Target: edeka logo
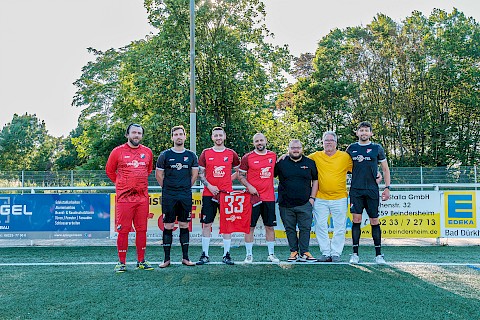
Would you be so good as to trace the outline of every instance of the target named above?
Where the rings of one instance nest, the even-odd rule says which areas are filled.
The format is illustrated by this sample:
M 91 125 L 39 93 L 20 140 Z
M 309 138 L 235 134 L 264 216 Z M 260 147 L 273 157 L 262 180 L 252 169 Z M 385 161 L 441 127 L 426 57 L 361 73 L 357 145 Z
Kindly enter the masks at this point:
M 476 195 L 474 191 L 472 192 L 465 191 L 463 192 L 444 192 L 445 206 L 445 226 L 448 228 L 476 228 Z

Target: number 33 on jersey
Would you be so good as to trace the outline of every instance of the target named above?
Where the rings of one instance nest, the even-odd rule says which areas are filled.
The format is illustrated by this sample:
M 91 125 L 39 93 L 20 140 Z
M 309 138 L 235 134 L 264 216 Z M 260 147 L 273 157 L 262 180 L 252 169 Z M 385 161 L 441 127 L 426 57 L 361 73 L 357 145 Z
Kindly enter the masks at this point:
M 234 191 L 230 192 L 220 192 L 220 234 L 229 234 L 236 232 L 249 233 L 250 229 L 252 202 L 250 193 L 243 191 Z

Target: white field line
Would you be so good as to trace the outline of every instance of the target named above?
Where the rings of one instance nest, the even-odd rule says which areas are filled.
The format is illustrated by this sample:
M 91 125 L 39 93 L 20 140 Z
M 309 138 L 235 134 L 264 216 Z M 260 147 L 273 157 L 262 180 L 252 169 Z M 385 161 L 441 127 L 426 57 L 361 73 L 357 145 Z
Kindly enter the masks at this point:
M 113 262 L 41 262 L 21 263 L 23 262 L 15 263 L 0 263 L 0 266 L 69 266 L 92 265 L 111 265 L 113 266 L 118 262 Z M 473 267 L 480 270 L 480 263 L 446 263 L 424 262 L 394 262 L 386 264 L 391 267 L 400 266 L 462 266 Z M 328 262 L 315 263 L 299 262 L 294 263 L 284 262 L 276 263 L 266 262 L 254 262 L 250 264 L 247 264 L 242 261 L 240 262 L 235 262 L 235 265 L 272 265 L 287 266 L 291 265 L 302 266 L 311 266 L 334 265 L 351 265 L 347 262 L 336 262 L 338 263 Z M 373 262 L 367 262 L 365 263 L 358 263 L 358 265 L 378 265 Z M 223 262 L 211 262 L 207 265 L 223 265 Z M 172 265 L 181 265 L 181 262 L 171 262 Z M 153 266 L 157 266 L 160 262 L 150 262 Z M 130 262 L 126 265 L 134 265 L 137 263 Z M 201 269 L 209 266 L 199 266 Z

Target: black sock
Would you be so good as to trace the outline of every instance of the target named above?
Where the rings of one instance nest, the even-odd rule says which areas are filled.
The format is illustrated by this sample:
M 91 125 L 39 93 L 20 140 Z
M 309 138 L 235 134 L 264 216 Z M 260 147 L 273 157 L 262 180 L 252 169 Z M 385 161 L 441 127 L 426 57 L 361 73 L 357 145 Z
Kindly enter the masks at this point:
M 189 260 L 188 256 L 189 240 L 189 232 L 188 228 L 180 228 L 180 242 L 182 247 L 182 251 L 183 259 Z
M 352 228 L 352 235 L 353 249 L 353 253 L 354 253 L 358 254 L 360 237 L 361 235 L 361 228 L 360 230 L 361 223 L 353 223 Z
M 163 245 L 165 257 L 164 261 L 168 261 L 170 260 L 170 256 L 172 241 L 172 234 L 173 230 L 165 229 L 164 228 L 163 235 Z
M 380 225 L 371 225 L 372 236 L 375 248 L 376 253 L 377 257 L 379 255 L 381 255 L 381 230 Z

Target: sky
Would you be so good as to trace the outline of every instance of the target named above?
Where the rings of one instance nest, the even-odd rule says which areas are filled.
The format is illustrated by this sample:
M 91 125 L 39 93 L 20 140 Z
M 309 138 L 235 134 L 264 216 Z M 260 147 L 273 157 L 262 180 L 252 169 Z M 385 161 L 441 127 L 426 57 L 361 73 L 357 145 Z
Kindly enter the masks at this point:
M 122 47 L 133 41 L 141 39 L 155 30 L 148 25 L 146 11 L 141 0 L 0 0 L 0 128 L 10 122 L 15 114 L 35 114 L 41 120 L 45 121 L 48 132 L 54 136 L 66 136 L 77 126 L 80 109 L 70 106 L 76 90 L 73 82 L 81 76 L 81 68 L 95 58 L 86 51 L 88 47 L 103 50 Z M 321 0 L 264 0 L 267 15 L 265 24 L 276 36 L 270 41 L 277 45 L 288 44 L 292 54 L 296 56 L 306 52 L 314 53 L 319 40 L 333 29 L 369 24 L 377 13 L 384 13 L 399 23 L 416 9 L 428 16 L 435 7 L 451 12 L 454 7 L 480 22 L 480 0 L 337 0 L 333 1 Z

